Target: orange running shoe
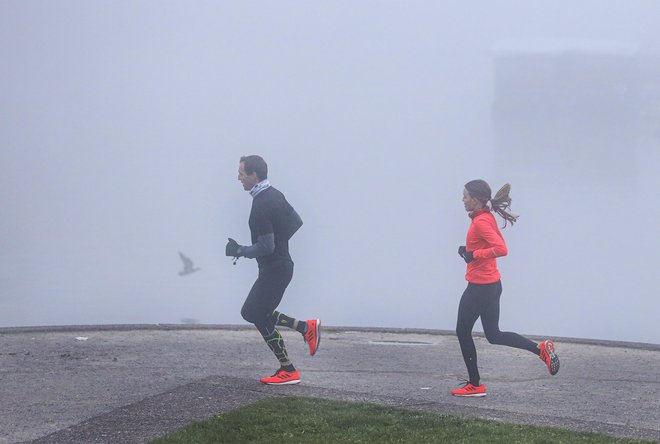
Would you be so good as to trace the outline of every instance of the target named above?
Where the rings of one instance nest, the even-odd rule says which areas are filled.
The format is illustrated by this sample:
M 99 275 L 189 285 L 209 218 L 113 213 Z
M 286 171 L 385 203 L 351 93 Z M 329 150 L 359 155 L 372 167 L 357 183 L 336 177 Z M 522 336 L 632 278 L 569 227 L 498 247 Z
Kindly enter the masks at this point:
M 260 382 L 270 385 L 289 385 L 296 384 L 300 383 L 300 378 L 298 370 L 292 372 L 288 372 L 280 368 L 273 376 L 269 377 L 261 378 Z
M 321 340 L 321 322 L 319 318 L 314 320 L 307 320 L 307 332 L 303 336 L 306 343 L 308 344 L 311 356 L 314 356 L 320 344 Z
M 539 343 L 538 346 L 540 350 L 539 358 L 546 363 L 546 365 L 549 371 L 550 375 L 556 375 L 558 372 L 560 367 L 560 363 L 559 359 L 555 353 L 554 344 L 552 340 L 548 339 Z
M 478 386 L 475 386 L 468 382 L 461 388 L 452 390 L 451 394 L 455 396 L 466 397 L 482 397 L 486 396 L 486 391 L 484 383 Z

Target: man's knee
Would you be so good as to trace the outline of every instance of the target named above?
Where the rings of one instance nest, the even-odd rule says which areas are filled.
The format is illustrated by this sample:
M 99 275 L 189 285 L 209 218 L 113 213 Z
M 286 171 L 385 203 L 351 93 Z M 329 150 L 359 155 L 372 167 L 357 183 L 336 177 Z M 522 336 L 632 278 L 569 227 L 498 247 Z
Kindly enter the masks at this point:
M 244 320 L 250 323 L 255 325 L 261 332 L 271 332 L 273 329 L 275 324 L 274 323 L 271 316 L 262 310 L 259 310 L 249 306 L 244 306 L 241 311 L 241 314 Z
M 254 324 L 256 323 L 258 319 L 254 310 L 246 304 L 242 307 L 241 311 L 241 315 L 245 321 Z

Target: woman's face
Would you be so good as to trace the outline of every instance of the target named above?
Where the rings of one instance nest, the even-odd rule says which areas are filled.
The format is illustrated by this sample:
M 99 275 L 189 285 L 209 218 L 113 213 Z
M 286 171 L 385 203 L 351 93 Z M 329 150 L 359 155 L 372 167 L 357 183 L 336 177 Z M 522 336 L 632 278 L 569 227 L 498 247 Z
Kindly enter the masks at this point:
M 482 203 L 477 199 L 472 197 L 466 188 L 465 190 L 464 188 L 463 195 L 463 203 L 466 211 L 469 212 L 473 211 L 482 207 L 483 207 Z

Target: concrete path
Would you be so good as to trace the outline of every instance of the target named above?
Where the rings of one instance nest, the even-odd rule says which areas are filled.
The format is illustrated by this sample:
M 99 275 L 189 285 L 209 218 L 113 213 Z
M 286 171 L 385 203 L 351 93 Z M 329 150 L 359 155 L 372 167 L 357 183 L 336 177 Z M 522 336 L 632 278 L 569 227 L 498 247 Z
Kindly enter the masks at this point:
M 304 379 L 298 386 L 275 387 L 260 385 L 258 378 L 272 373 L 278 365 L 254 328 L 213 326 L 193 327 L 150 325 L 146 326 L 73 327 L 34 329 L 0 329 L 0 443 L 141 443 L 195 421 L 274 395 L 293 395 L 363 401 L 423 410 L 523 423 L 547 425 L 641 439 L 660 440 L 660 345 L 637 344 L 565 339 L 555 339 L 562 366 L 558 376 L 550 377 L 542 362 L 528 352 L 489 344 L 481 337 L 476 338 L 481 376 L 488 389 L 488 397 L 476 399 L 454 398 L 449 393 L 466 373 L 455 335 L 434 331 L 354 329 L 325 329 L 319 353 L 312 359 L 299 333 L 283 330 L 289 353 Z

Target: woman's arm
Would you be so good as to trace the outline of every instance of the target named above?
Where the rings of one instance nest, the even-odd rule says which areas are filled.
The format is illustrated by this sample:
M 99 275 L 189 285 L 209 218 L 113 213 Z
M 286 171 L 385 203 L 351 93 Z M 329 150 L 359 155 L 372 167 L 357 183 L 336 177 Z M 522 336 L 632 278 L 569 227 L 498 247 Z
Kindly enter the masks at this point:
M 499 257 L 508 255 L 508 249 L 503 238 L 493 220 L 483 218 L 475 222 L 476 235 L 487 242 L 489 246 L 487 248 L 476 250 L 472 252 L 475 259 L 482 259 Z

